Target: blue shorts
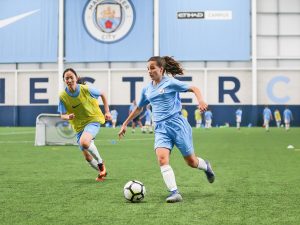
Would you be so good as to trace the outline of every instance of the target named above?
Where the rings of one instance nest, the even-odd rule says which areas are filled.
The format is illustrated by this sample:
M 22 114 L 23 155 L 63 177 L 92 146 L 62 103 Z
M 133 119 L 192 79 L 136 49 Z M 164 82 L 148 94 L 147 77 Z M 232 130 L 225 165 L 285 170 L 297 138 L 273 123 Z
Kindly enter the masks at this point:
M 170 149 L 168 150 L 172 151 L 174 144 L 180 151 L 183 156 L 188 156 L 194 153 L 193 143 L 192 136 L 192 129 L 190 125 L 186 119 L 180 114 L 177 114 L 166 120 L 156 123 L 155 128 L 155 141 L 154 148 L 156 149 L 160 147 Z
M 93 136 L 93 140 L 95 138 L 100 129 L 100 123 L 93 122 L 95 123 L 91 123 L 87 124 L 83 130 L 77 133 L 77 143 L 79 144 L 79 148 L 82 150 L 83 150 L 82 145 L 81 147 L 79 142 L 81 137 L 81 135 L 84 133 L 82 132 L 87 132 L 91 134 Z

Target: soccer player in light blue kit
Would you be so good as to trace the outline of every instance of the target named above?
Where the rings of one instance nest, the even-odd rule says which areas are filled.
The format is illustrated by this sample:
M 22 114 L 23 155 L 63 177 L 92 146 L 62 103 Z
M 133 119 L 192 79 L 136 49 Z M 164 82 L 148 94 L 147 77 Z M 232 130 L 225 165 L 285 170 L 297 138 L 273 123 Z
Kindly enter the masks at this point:
M 286 107 L 283 113 L 284 117 L 285 128 L 287 132 L 288 131 L 290 127 L 290 123 L 292 119 L 293 121 L 293 116 L 291 111 L 286 105 Z
M 216 178 L 209 162 L 197 157 L 194 152 L 191 127 L 186 119 L 184 119 L 180 112 L 182 108 L 179 92 L 193 92 L 195 95 L 198 102 L 198 108 L 202 111 L 206 111 L 207 105 L 203 99 L 199 89 L 195 86 L 191 86 L 174 78 L 175 75 L 183 75 L 183 70 L 180 64 L 172 58 L 167 56 L 163 57 L 156 56 L 150 58 L 147 64 L 148 72 L 152 80 L 147 86 L 143 88 L 140 101 L 137 108 L 134 110 L 124 122 L 119 133 L 119 139 L 125 135 L 127 124 L 137 115 L 141 112 L 144 106 L 150 103 L 152 107 L 153 119 L 155 123 L 155 142 L 154 147 L 163 179 L 170 193 L 170 195 L 166 198 L 166 202 L 170 203 L 182 201 L 182 197 L 178 190 L 173 170 L 169 163 L 171 152 L 175 144 L 177 146 L 186 162 L 190 167 L 197 168 L 204 171 L 209 182 L 213 183 Z M 170 77 L 164 74 L 170 74 L 174 77 Z
M 212 113 L 208 108 L 207 110 L 204 114 L 205 120 L 205 129 L 211 128 L 212 121 L 212 117 L 213 117 Z
M 117 122 L 118 113 L 116 109 L 112 109 L 111 111 L 112 121 L 112 127 L 115 129 Z
M 140 117 L 140 119 L 144 118 L 145 116 L 145 125 L 142 130 L 144 132 L 142 133 L 150 132 L 148 133 L 153 133 L 152 125 L 151 120 L 152 122 L 152 113 L 150 108 L 150 104 L 149 103 L 146 107 L 146 110 L 143 116 Z
M 270 120 L 274 119 L 272 117 L 272 113 L 270 109 L 269 110 L 268 106 L 265 106 L 265 110 L 264 108 L 263 113 L 264 124 L 266 131 L 269 131 L 269 124 Z
M 238 130 L 240 130 L 240 126 L 242 118 L 242 109 L 240 108 L 238 108 L 235 113 L 236 115 L 236 125 Z
M 138 124 L 142 130 L 142 126 L 143 127 L 140 119 L 140 115 L 138 115 L 131 121 L 132 123 L 132 133 L 136 133 L 135 132 L 136 123 L 138 123 Z M 133 112 L 131 111 L 135 111 L 133 110 L 137 107 L 135 99 L 134 101 L 133 99 L 132 103 L 129 108 L 129 115 Z

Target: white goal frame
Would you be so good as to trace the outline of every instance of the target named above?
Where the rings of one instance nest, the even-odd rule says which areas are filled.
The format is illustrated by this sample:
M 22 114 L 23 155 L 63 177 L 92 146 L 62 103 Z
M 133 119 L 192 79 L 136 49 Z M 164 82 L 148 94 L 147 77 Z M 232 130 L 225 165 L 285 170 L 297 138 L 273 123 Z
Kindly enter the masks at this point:
M 76 134 L 72 129 L 68 121 L 64 120 L 61 119 L 59 114 L 50 114 L 42 113 L 37 116 L 36 121 L 35 145 L 35 146 L 58 145 L 77 145 Z M 48 124 L 47 122 L 47 117 L 49 122 Z

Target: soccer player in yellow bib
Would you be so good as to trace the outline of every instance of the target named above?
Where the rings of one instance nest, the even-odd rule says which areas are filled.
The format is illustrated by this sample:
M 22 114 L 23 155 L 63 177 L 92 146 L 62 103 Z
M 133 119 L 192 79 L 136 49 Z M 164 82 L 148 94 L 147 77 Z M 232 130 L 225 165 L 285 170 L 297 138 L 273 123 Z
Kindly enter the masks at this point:
M 280 113 L 278 109 L 277 108 L 274 112 L 274 115 L 277 127 L 280 128 L 281 122 L 281 117 Z
M 202 116 L 201 112 L 197 107 L 194 112 L 194 116 L 196 124 L 196 128 L 200 128 L 202 123 Z
M 182 108 L 181 113 L 183 117 L 187 120 L 188 120 L 188 113 L 186 109 L 184 108 Z
M 58 109 L 58 113 L 59 111 L 63 120 L 68 120 L 77 134 L 77 141 L 87 162 L 89 163 L 91 167 L 98 171 L 98 175 L 95 181 L 103 181 L 105 176 L 107 175 L 106 169 L 103 161 L 94 142 L 95 137 L 99 131 L 101 124 L 105 124 L 105 120 L 111 120 L 111 115 L 110 113 L 107 99 L 104 93 L 95 88 L 82 84 L 80 79 L 73 68 L 69 68 L 64 71 L 63 76 L 64 81 L 67 87 L 60 94 L 60 99 Z M 105 116 L 102 113 L 98 103 L 98 97 L 101 97 L 104 106 Z

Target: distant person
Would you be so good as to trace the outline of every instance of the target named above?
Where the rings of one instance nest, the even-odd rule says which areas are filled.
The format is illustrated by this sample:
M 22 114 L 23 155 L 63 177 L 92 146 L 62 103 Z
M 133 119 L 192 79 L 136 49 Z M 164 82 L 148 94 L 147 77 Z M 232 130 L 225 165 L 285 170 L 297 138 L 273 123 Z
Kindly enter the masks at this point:
M 211 128 L 212 121 L 213 115 L 210 109 L 206 109 L 208 110 L 204 113 L 205 123 L 205 128 L 207 129 Z
M 182 108 L 181 113 L 184 118 L 188 121 L 188 111 L 184 108 Z
M 240 130 L 240 126 L 242 118 L 242 109 L 240 108 L 238 108 L 235 113 L 236 117 L 236 126 L 238 130 Z
M 202 113 L 201 112 L 197 107 L 194 112 L 194 116 L 196 124 L 196 128 L 200 128 L 202 123 Z
M 144 114 L 139 118 L 141 119 L 145 117 L 145 124 L 143 128 L 142 127 L 142 132 L 144 133 L 148 132 L 149 133 L 153 133 L 152 120 L 152 113 L 150 108 L 150 104 L 149 103 L 146 107 L 146 110 Z
M 278 109 L 277 108 L 274 112 L 274 116 L 276 123 L 277 128 L 280 128 L 281 122 L 281 115 Z
M 118 113 L 116 109 L 112 109 L 114 110 L 111 110 L 112 120 L 112 127 L 115 128 L 117 123 L 117 121 Z
M 285 126 L 286 131 L 288 131 L 290 128 L 290 123 L 293 119 L 293 116 L 291 111 L 286 105 L 286 107 L 283 113 Z
M 142 129 L 143 126 L 140 119 L 140 115 L 138 115 L 131 121 L 132 123 L 132 133 L 135 133 L 135 131 L 136 124 L 137 122 L 140 127 Z M 129 114 L 130 116 L 131 112 L 133 112 L 137 106 L 136 101 L 137 100 L 133 100 L 129 108 Z
M 263 114 L 264 126 L 267 132 L 268 130 L 269 132 L 269 126 L 270 120 L 272 120 L 273 119 L 271 110 L 267 107 L 269 106 L 265 106 L 264 111 L 263 109 Z

